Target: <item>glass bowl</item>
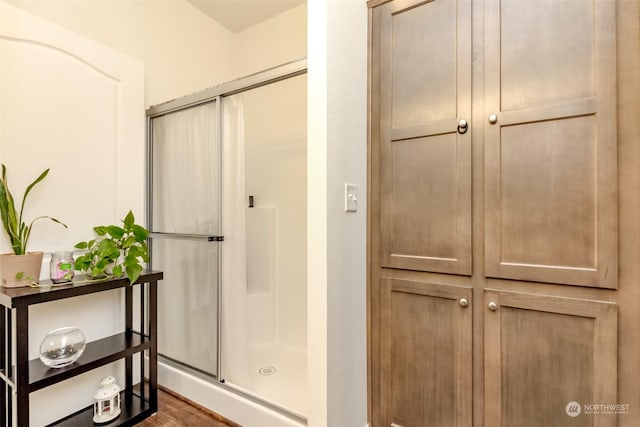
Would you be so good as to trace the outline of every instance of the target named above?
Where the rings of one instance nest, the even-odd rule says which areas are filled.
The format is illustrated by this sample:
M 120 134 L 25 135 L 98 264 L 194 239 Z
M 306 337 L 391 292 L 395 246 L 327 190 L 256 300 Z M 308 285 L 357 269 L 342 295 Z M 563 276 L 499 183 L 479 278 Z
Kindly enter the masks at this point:
M 41 343 L 40 350 L 40 360 L 47 366 L 53 368 L 60 368 L 74 363 L 84 352 L 86 345 L 85 337 L 82 331 L 75 327 L 64 327 L 49 331 Z

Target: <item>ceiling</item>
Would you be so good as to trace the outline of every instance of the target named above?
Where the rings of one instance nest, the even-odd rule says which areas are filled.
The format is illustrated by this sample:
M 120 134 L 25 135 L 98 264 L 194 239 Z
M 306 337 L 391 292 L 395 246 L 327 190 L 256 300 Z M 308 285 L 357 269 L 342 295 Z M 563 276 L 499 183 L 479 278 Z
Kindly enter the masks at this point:
M 186 0 L 191 4 L 213 19 L 233 32 L 238 32 L 269 19 L 287 10 L 302 4 L 307 0 Z

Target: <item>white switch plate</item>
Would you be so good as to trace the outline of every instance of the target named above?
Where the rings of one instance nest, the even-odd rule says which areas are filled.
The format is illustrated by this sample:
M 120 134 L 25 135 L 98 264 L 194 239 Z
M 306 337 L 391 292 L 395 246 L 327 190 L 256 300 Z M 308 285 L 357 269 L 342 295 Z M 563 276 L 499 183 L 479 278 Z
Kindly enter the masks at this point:
M 357 186 L 354 184 L 345 183 L 345 212 L 357 212 L 358 203 Z

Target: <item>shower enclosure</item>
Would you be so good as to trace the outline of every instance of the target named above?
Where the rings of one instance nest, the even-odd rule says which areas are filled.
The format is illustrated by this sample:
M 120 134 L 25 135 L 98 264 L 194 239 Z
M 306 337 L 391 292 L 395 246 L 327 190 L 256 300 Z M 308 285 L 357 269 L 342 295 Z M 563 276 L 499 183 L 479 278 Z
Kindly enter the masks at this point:
M 296 417 L 304 418 L 306 414 L 306 113 L 306 60 L 285 65 L 150 108 L 147 112 L 149 120 L 149 227 L 151 231 L 152 268 L 165 271 L 165 280 L 159 294 L 159 353 L 165 362 Z

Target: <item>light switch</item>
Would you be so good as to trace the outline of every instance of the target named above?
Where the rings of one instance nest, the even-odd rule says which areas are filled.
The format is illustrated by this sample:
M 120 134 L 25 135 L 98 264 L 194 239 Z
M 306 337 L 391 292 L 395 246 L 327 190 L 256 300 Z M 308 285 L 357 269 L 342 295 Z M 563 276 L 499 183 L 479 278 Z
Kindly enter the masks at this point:
M 357 212 L 358 203 L 357 186 L 354 184 L 345 183 L 345 212 Z

